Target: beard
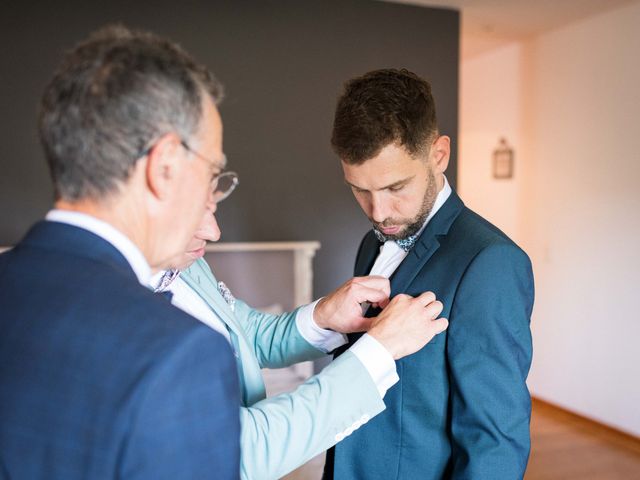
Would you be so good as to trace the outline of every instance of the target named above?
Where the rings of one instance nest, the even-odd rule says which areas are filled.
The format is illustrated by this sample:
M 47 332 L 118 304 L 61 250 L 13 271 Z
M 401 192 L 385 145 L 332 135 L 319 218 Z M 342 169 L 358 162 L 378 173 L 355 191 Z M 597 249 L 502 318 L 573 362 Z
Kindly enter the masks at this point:
M 414 217 L 407 219 L 395 219 L 389 218 L 380 223 L 371 221 L 375 229 L 380 231 L 381 227 L 388 227 L 396 225 L 405 225 L 397 234 L 382 235 L 388 240 L 402 240 L 415 234 L 420 230 L 433 208 L 438 192 L 435 176 L 429 167 L 427 178 L 427 187 L 419 211 Z

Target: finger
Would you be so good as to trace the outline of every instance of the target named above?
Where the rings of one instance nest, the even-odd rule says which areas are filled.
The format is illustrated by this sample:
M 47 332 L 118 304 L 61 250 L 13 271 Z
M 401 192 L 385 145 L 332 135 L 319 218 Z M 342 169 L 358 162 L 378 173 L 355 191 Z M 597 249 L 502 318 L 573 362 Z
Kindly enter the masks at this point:
M 371 304 L 385 302 L 383 301 L 388 300 L 389 295 L 388 291 L 376 288 L 372 288 L 366 287 L 362 285 L 358 285 L 355 289 L 355 298 L 358 303 L 367 302 Z
M 403 293 L 397 293 L 393 298 L 390 303 L 397 303 L 414 300 L 413 297 Z
M 354 280 L 356 284 L 364 286 L 370 288 L 381 290 L 386 292 L 387 296 L 391 295 L 390 294 L 390 284 L 389 280 L 385 277 L 381 276 L 367 276 L 363 277 L 355 277 Z
M 417 297 L 416 298 L 421 304 L 425 306 L 435 301 L 436 300 L 436 296 L 433 292 L 429 291 L 423 293 Z
M 438 334 L 444 332 L 448 327 L 448 320 L 445 318 L 438 318 L 440 319 L 432 320 L 431 323 L 431 328 L 435 329 L 436 334 Z
M 367 281 L 371 281 L 384 280 L 388 281 L 388 278 L 384 276 L 380 275 L 364 275 L 366 276 L 353 277 L 353 280 L 360 282 Z
M 390 299 L 388 298 L 384 300 L 375 304 L 373 304 L 373 306 L 383 309 L 390 303 Z
M 439 301 L 434 301 L 424 307 L 425 311 L 425 313 L 429 319 L 434 319 L 442 312 L 443 308 L 443 304 Z

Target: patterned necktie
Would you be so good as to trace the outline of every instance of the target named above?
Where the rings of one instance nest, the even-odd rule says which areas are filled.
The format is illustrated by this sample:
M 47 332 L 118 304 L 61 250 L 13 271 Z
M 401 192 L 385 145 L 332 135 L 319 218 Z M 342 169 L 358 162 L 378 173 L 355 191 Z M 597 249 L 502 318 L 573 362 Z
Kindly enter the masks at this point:
M 403 250 L 406 252 L 409 252 L 416 242 L 418 238 L 418 234 L 414 234 L 402 239 L 395 240 L 396 244 Z M 375 235 L 380 242 L 384 243 L 389 240 L 386 236 L 376 229 L 373 229 Z
M 157 287 L 153 291 L 157 293 L 166 291 L 169 286 L 180 274 L 180 270 L 175 269 L 166 270 L 161 277 Z

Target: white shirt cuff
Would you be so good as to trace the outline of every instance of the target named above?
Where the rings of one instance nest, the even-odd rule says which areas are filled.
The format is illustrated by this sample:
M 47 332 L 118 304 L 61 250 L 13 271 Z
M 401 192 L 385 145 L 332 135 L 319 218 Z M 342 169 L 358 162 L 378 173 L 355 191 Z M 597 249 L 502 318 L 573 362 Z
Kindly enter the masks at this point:
M 384 346 L 374 338 L 368 334 L 364 334 L 361 338 L 356 341 L 349 349 L 362 363 L 367 370 L 379 391 L 381 398 L 383 398 L 389 388 L 399 381 L 399 377 L 397 374 L 395 361 L 392 356 Z
M 300 308 L 296 314 L 296 324 L 299 331 L 304 339 L 316 348 L 326 353 L 330 352 L 347 343 L 348 339 L 344 334 L 330 330 L 320 328 L 315 322 L 313 318 L 314 309 L 320 298 L 314 302 Z

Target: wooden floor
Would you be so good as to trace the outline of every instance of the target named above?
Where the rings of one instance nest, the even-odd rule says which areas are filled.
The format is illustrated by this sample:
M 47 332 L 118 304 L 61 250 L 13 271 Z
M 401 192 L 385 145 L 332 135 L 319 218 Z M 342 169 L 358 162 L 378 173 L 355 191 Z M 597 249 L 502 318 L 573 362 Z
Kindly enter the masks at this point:
M 531 427 L 532 452 L 524 480 L 640 480 L 640 440 L 632 438 L 596 424 L 540 401 L 534 400 Z

